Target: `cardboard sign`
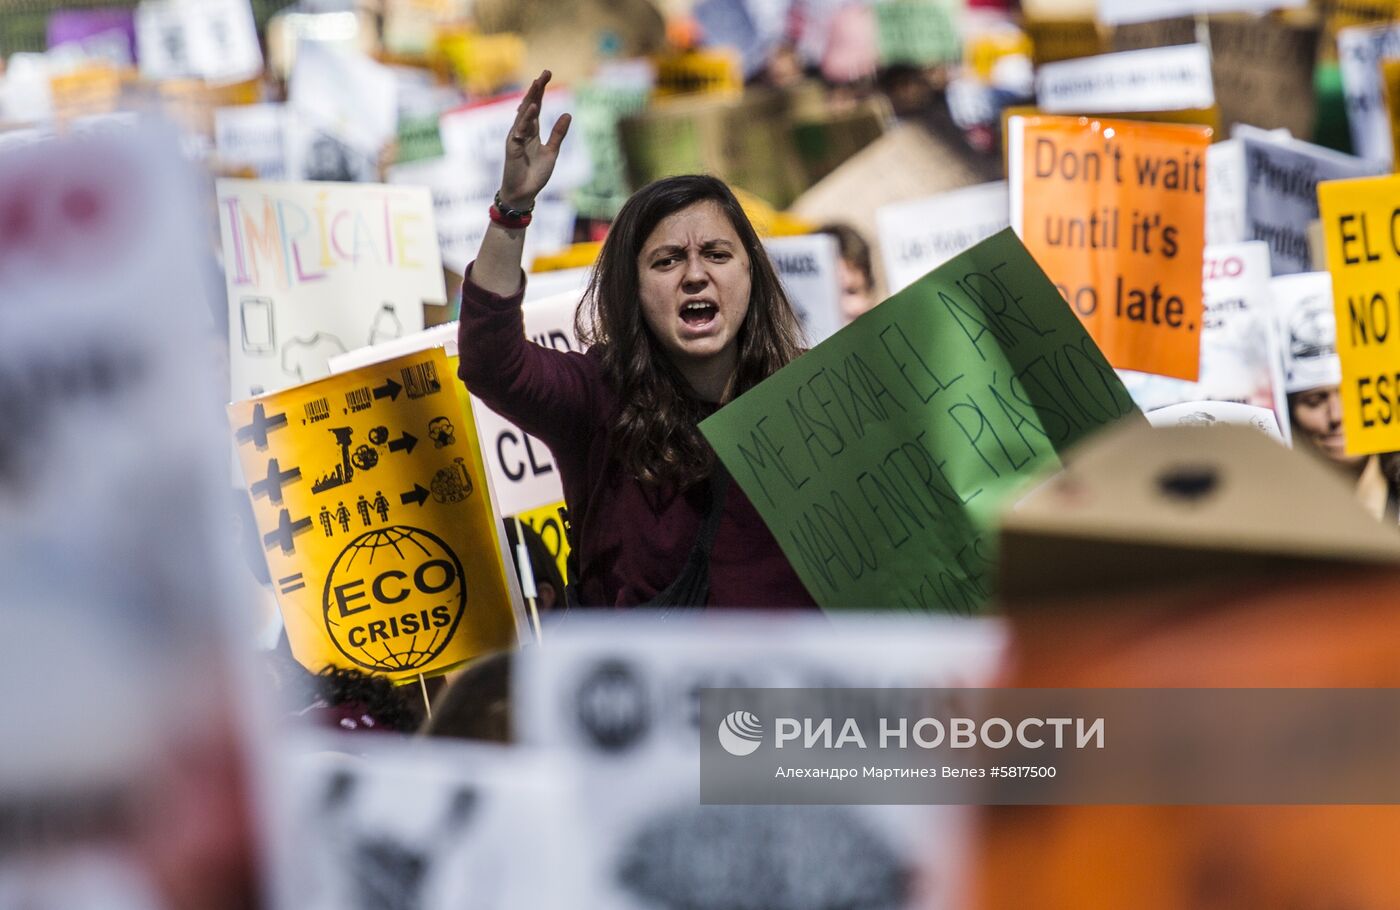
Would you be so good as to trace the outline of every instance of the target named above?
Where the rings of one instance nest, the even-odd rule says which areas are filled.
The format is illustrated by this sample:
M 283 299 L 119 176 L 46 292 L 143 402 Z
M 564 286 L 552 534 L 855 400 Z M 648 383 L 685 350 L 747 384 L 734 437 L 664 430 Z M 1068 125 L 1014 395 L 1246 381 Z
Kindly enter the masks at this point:
M 220 179 L 217 190 L 230 318 L 230 357 L 233 397 L 238 399 L 325 376 L 329 357 L 366 344 L 374 344 L 423 329 L 423 303 L 445 303 L 446 295 L 428 193 L 421 188 L 329 183 L 282 183 Z
M 882 206 L 933 195 L 985 182 L 992 178 L 961 153 L 955 144 L 916 126 L 905 124 L 886 133 L 803 193 L 792 206 L 791 213 L 814 224 L 836 221 L 850 224 L 868 241 L 879 241 L 875 213 Z M 884 270 L 880 250 L 872 248 L 872 257 L 877 273 Z
M 844 324 L 841 308 L 841 285 L 838 265 L 840 258 L 836 239 L 828 235 L 814 234 L 800 236 L 767 238 L 764 244 L 786 294 L 796 314 L 809 346 L 814 346 L 833 334 Z
M 898 293 L 934 268 L 979 242 L 1009 226 L 1009 193 L 1006 181 L 998 181 L 947 193 L 883 206 L 876 211 L 880 248 L 883 254 L 887 284 L 891 293 Z
M 1305 7 L 1308 0 L 1184 0 L 1098 0 L 1098 17 L 1103 23 L 1114 25 L 1135 22 L 1141 22 L 1174 17 L 1226 13 L 1266 13 L 1276 9 L 1289 9 Z
M 461 275 L 476 255 L 490 222 L 489 209 L 494 199 L 496 185 L 482 183 L 471 176 L 469 167 L 455 158 L 438 158 L 394 166 L 388 169 L 387 178 L 391 185 L 404 188 L 425 187 L 431 194 L 438 244 L 443 264 Z M 565 248 L 572 239 L 576 217 L 573 205 L 552 188 L 538 200 L 525 241 L 525 261 Z
M 1120 375 L 1137 405 L 1145 412 L 1184 402 L 1210 401 L 1229 402 L 1267 409 L 1278 415 L 1277 422 L 1287 427 L 1288 411 L 1282 372 L 1282 358 L 1270 292 L 1269 251 L 1261 241 L 1205 248 L 1204 276 L 1204 318 L 1201 336 L 1200 375 L 1194 383 L 1148 374 L 1121 370 Z
M 1248 224 L 1246 239 L 1266 241 L 1270 246 L 1273 275 L 1283 275 L 1307 271 L 1312 268 L 1306 227 L 1319 217 L 1317 201 L 1319 183 L 1325 181 L 1370 176 L 1380 170 L 1377 164 L 1296 140 L 1281 139 L 1259 130 L 1241 126 L 1233 133 L 1244 148 L 1246 181 L 1245 189 Z
M 986 606 L 994 566 L 987 521 L 1027 474 L 1057 463 L 1061 448 L 1136 410 L 1118 378 L 1033 259 L 1008 229 L 962 254 L 862 317 L 701 424 L 702 431 L 769 526 L 811 594 L 824 608 L 896 608 L 914 612 L 974 613 Z
M 1049 114 L 1172 110 L 1209 108 L 1215 104 L 1209 51 L 1203 44 L 1188 44 L 1183 46 L 1131 51 L 1047 64 L 1037 72 L 1037 101 L 1041 110 Z
M 1012 224 L 1114 366 L 1195 381 L 1198 369 L 1202 315 L 1201 276 L 1204 235 L 1205 154 L 1212 132 L 1204 128 L 1052 117 L 1012 118 L 1009 124 L 1008 143 Z
M 886 67 L 901 64 L 924 66 L 960 62 L 962 49 L 959 20 L 962 5 L 952 0 L 880 0 L 872 5 L 875 14 L 876 38 L 879 64 Z
M 262 59 L 255 20 L 249 0 L 143 0 L 137 7 L 135 22 L 139 64 L 142 76 L 151 80 L 197 78 L 212 82 L 235 82 L 256 78 L 262 71 Z
M 707 172 L 758 196 L 774 207 L 786 208 L 807 185 L 790 127 L 791 100 L 784 92 L 749 92 L 738 98 L 703 96 L 680 97 L 619 121 L 619 131 L 631 186 L 641 186 L 667 175 Z
M 568 764 L 570 789 L 561 809 L 587 827 L 564 838 L 585 877 L 566 902 L 576 906 L 619 908 L 793 908 L 880 907 L 892 910 L 955 910 L 968 875 L 972 812 L 961 806 L 728 806 L 700 804 L 700 741 L 717 733 L 700 727 L 699 690 L 708 687 L 973 687 L 991 684 L 1005 646 L 1004 631 L 996 621 L 867 617 L 769 619 L 744 616 L 603 618 L 576 613 L 545 631 L 549 650 L 521 653 L 512 712 L 523 744 L 548 751 Z
M 1239 403 L 1207 400 L 1180 403 L 1145 412 L 1145 417 L 1152 426 L 1158 428 L 1188 426 L 1193 427 L 1208 427 L 1237 425 L 1250 427 L 1268 436 L 1283 445 L 1287 444 L 1273 410 Z
M 514 645 L 516 621 L 484 475 L 472 472 L 461 426 L 472 418 L 459 407 L 448 362 L 440 350 L 429 350 L 229 406 L 230 420 L 293 655 L 313 673 L 326 666 L 343 666 L 400 679 L 443 672 L 474 656 Z
M 1396 205 L 1400 178 L 1390 176 L 1324 183 L 1318 189 L 1335 305 L 1336 348 L 1341 361 L 1341 391 L 1347 454 L 1358 455 L 1400 450 L 1400 289 L 1400 238 L 1392 228 L 1400 222 L 1400 205 Z
M 1033 61 L 1038 65 L 1064 60 L 1093 56 L 1109 50 L 1108 44 L 1094 16 L 1063 18 L 1044 18 L 1026 13 L 1025 28 L 1032 42 Z
M 285 129 L 286 109 L 284 104 L 270 103 L 220 108 L 214 112 L 215 149 L 220 165 L 232 168 L 251 168 L 259 178 L 271 180 L 283 179 L 286 168 Z
M 1338 60 L 1354 150 L 1358 156 L 1377 162 L 1388 169 L 1393 162 L 1388 118 L 1380 66 L 1382 59 L 1400 57 L 1400 25 L 1346 28 L 1337 33 Z
M 570 872 L 577 864 L 563 838 L 561 804 L 567 795 L 558 769 L 548 757 L 490 744 L 468 743 L 453 737 L 409 737 L 323 734 L 298 738 L 279 757 L 291 806 L 288 839 L 297 845 L 295 862 L 286 863 L 290 891 L 304 910 L 334 910 L 390 904 L 415 910 L 496 910 L 507 907 L 555 906 L 559 894 L 572 893 Z M 549 876 L 539 875 L 540 864 L 548 864 Z

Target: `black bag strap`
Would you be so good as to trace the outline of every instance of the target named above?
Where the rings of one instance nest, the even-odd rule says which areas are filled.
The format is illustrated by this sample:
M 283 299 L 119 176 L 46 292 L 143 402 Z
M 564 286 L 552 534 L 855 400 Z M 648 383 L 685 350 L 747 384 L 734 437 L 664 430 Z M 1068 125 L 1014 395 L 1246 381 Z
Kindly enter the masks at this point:
M 708 599 L 710 556 L 724 509 L 731 476 L 717 460 L 707 484 L 707 499 L 705 513 L 695 541 L 679 574 L 667 587 L 639 606 L 664 608 L 703 607 Z M 569 607 L 581 606 L 578 596 L 579 563 L 575 536 L 570 519 L 566 512 L 564 519 L 565 535 L 571 549 L 566 564 L 568 576 L 566 586 L 566 600 Z
M 708 500 L 705 515 L 696 540 L 681 571 L 673 582 L 641 606 L 668 608 L 703 608 L 708 600 L 710 555 L 722 515 L 730 477 L 717 461 L 707 485 Z

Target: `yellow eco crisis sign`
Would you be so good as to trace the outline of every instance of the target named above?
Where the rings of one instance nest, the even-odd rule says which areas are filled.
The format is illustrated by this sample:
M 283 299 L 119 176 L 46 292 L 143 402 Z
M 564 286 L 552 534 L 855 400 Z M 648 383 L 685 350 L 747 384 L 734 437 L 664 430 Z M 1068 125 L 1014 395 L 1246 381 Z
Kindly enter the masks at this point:
M 472 427 L 454 388 L 454 376 L 440 347 L 394 359 L 229 406 L 230 417 L 255 516 L 294 657 L 314 673 L 331 664 L 403 679 L 439 673 L 484 652 L 510 647 L 516 642 L 516 619 L 493 527 L 495 519 L 477 460 L 471 454 Z

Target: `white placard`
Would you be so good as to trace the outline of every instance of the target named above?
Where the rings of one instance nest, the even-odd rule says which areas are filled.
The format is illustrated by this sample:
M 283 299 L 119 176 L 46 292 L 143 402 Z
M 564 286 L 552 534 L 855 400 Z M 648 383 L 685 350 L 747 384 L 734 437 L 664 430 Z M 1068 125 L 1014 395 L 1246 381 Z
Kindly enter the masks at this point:
M 614 910 L 652 910 L 664 906 L 741 906 L 714 899 L 716 894 L 744 894 L 743 906 L 881 906 L 941 910 L 959 905 L 958 886 L 968 881 L 972 812 L 968 807 L 818 807 L 700 806 L 698 737 L 718 732 L 698 730 L 700 690 L 705 687 L 976 687 L 991 683 L 1004 647 L 1004 627 L 996 620 L 738 616 L 596 617 L 576 613 L 545 630 L 548 654 L 522 652 L 516 668 L 514 714 L 523 743 L 559 753 L 576 771 L 571 817 L 587 821 L 587 827 L 566 837 L 584 863 L 586 876 L 569 905 Z M 851 881 L 868 881 L 871 861 L 929 882 L 928 892 L 883 902 L 880 895 L 850 895 Z M 834 841 L 854 832 L 863 833 L 861 855 L 826 856 Z M 688 845 L 680 856 L 669 855 L 657 845 Z M 737 854 L 749 861 L 725 862 Z
M 1286 444 L 1274 413 L 1271 409 L 1230 402 L 1208 401 L 1194 401 L 1181 403 L 1150 411 L 1144 415 L 1153 427 L 1240 425 L 1253 427 L 1281 444 Z
M 1208 246 L 1243 242 L 1247 239 L 1246 194 L 1245 190 L 1246 176 L 1244 144 L 1241 140 L 1233 139 L 1215 143 L 1208 147 L 1206 156 L 1205 241 Z
M 1098 0 L 1097 18 L 1103 23 L 1112 25 L 1198 15 L 1244 12 L 1264 13 L 1276 9 L 1300 8 L 1307 5 L 1307 0 Z
M 467 106 L 443 113 L 440 122 L 440 131 L 446 158 L 458 162 L 461 169 L 460 178 L 464 183 L 494 190 L 498 188 L 503 170 L 506 140 L 514 121 L 522 94 L 517 94 Z M 549 187 L 552 193 L 562 197 L 588 182 L 592 175 L 592 167 L 586 143 L 578 135 L 565 138 Z M 546 91 L 539 120 L 542 140 L 547 140 L 558 116 L 575 109 L 572 93 L 566 90 Z
M 387 341 L 423 329 L 423 303 L 445 303 L 446 291 L 435 236 L 430 195 L 423 188 L 339 183 L 283 183 L 241 180 L 217 181 L 218 206 L 228 295 L 232 398 L 237 399 L 278 390 L 327 375 L 329 357 L 363 345 Z
M 1287 426 L 1288 412 L 1282 372 L 1282 357 L 1270 290 L 1270 252 L 1265 242 L 1253 242 L 1207 247 L 1204 254 L 1204 320 L 1201 335 L 1200 370 L 1196 383 L 1126 370 L 1118 372 L 1130 394 L 1144 412 L 1184 402 L 1210 401 L 1231 402 L 1265 409 L 1276 415 L 1275 428 Z
M 1380 69 L 1382 59 L 1400 57 L 1400 23 L 1387 25 L 1347 28 L 1338 32 L 1337 38 L 1339 67 L 1354 151 L 1358 156 L 1391 167 L 1393 155 L 1390 121 Z
M 489 224 L 489 210 L 499 183 L 499 170 L 494 183 L 484 183 L 472 176 L 473 165 L 450 155 L 444 158 L 431 159 L 394 166 L 388 169 L 387 178 L 392 185 L 427 187 L 431 193 L 443 264 L 458 274 L 462 274 L 476 255 Z M 524 262 L 528 263 L 536 257 L 556 252 L 569 245 L 572 240 L 576 215 L 574 207 L 552 186 L 537 201 L 530 227 L 525 236 Z
M 326 42 L 306 41 L 300 45 L 288 87 L 289 133 L 288 142 L 288 174 L 297 179 L 350 179 L 368 182 L 378 179 L 378 158 L 381 150 L 396 137 L 398 110 L 398 83 L 393 72 L 354 49 Z M 333 141 L 345 147 L 350 164 L 339 164 L 329 142 Z M 346 176 L 339 176 L 340 169 L 348 172 Z
M 253 79 L 260 74 L 263 62 L 253 13 L 249 0 L 144 0 L 137 6 L 135 18 L 138 62 L 142 77 L 153 80 L 197 78 L 212 82 L 232 82 Z
M 444 739 L 403 740 L 377 735 L 325 735 L 296 740 L 283 759 L 286 803 L 293 806 L 289 844 L 294 846 L 296 861 L 288 864 L 290 905 L 309 910 L 343 910 L 356 907 L 395 907 L 419 910 L 491 910 L 553 906 L 551 888 L 565 888 L 569 869 L 577 865 L 560 840 L 563 790 L 559 773 L 543 756 L 509 748 Z
M 1037 74 L 1037 103 L 1046 114 L 1177 110 L 1210 108 L 1215 102 L 1208 49 L 1199 43 L 1109 54 L 1045 64 Z
M 1282 349 L 1285 390 L 1289 393 L 1305 391 L 1319 387 L 1340 385 L 1341 379 L 1341 365 L 1336 346 L 1336 324 L 1330 273 L 1312 272 L 1295 274 L 1274 278 L 1270 286 Z
M 840 329 L 845 323 L 841 310 L 841 283 L 838 269 L 839 247 L 835 238 L 823 233 L 798 236 L 767 238 L 764 244 L 805 335 L 808 346 L 815 346 Z
M 471 402 L 483 459 L 489 473 L 500 515 L 513 515 L 562 501 L 564 497 L 558 470 L 551 452 L 543 442 L 527 434 L 472 395 Z M 574 333 L 574 318 L 579 298 L 577 292 L 567 291 L 560 295 L 530 302 L 523 309 L 526 337 L 535 343 L 559 351 L 583 351 Z M 449 357 L 458 355 L 458 322 L 438 326 L 379 346 L 353 351 L 331 358 L 331 372 L 341 372 L 432 347 L 442 346 Z
M 227 167 L 251 168 L 259 178 L 273 180 L 282 179 L 285 173 L 286 160 L 285 139 L 286 107 L 279 102 L 219 108 L 214 113 L 216 153 L 220 164 Z
M 876 211 L 876 221 L 890 294 L 899 292 L 935 268 L 979 242 L 1009 226 L 1009 197 L 1007 181 L 998 181 L 923 198 L 882 206 Z

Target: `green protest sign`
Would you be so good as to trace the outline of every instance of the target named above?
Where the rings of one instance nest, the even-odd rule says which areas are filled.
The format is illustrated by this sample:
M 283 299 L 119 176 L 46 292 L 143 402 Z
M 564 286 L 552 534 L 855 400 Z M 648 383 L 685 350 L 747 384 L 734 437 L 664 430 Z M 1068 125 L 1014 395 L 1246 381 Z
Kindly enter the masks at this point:
M 877 29 L 877 44 L 881 66 L 907 64 L 921 66 L 957 62 L 960 58 L 961 46 L 957 16 L 962 4 L 952 0 L 882 0 L 873 5 Z
M 592 179 L 576 191 L 574 200 L 580 217 L 614 219 L 629 194 L 626 166 L 618 136 L 618 120 L 641 113 L 647 106 L 651 89 L 643 86 L 613 86 L 590 84 L 575 89 L 577 116 L 593 167 Z
M 773 532 L 805 585 L 823 607 L 972 613 L 983 607 L 992 591 L 994 514 L 1027 476 L 1059 464 L 1058 453 L 1099 428 L 1137 411 L 1122 383 L 1069 307 L 1011 230 L 1002 231 L 928 274 L 701 423 L 702 431 Z

